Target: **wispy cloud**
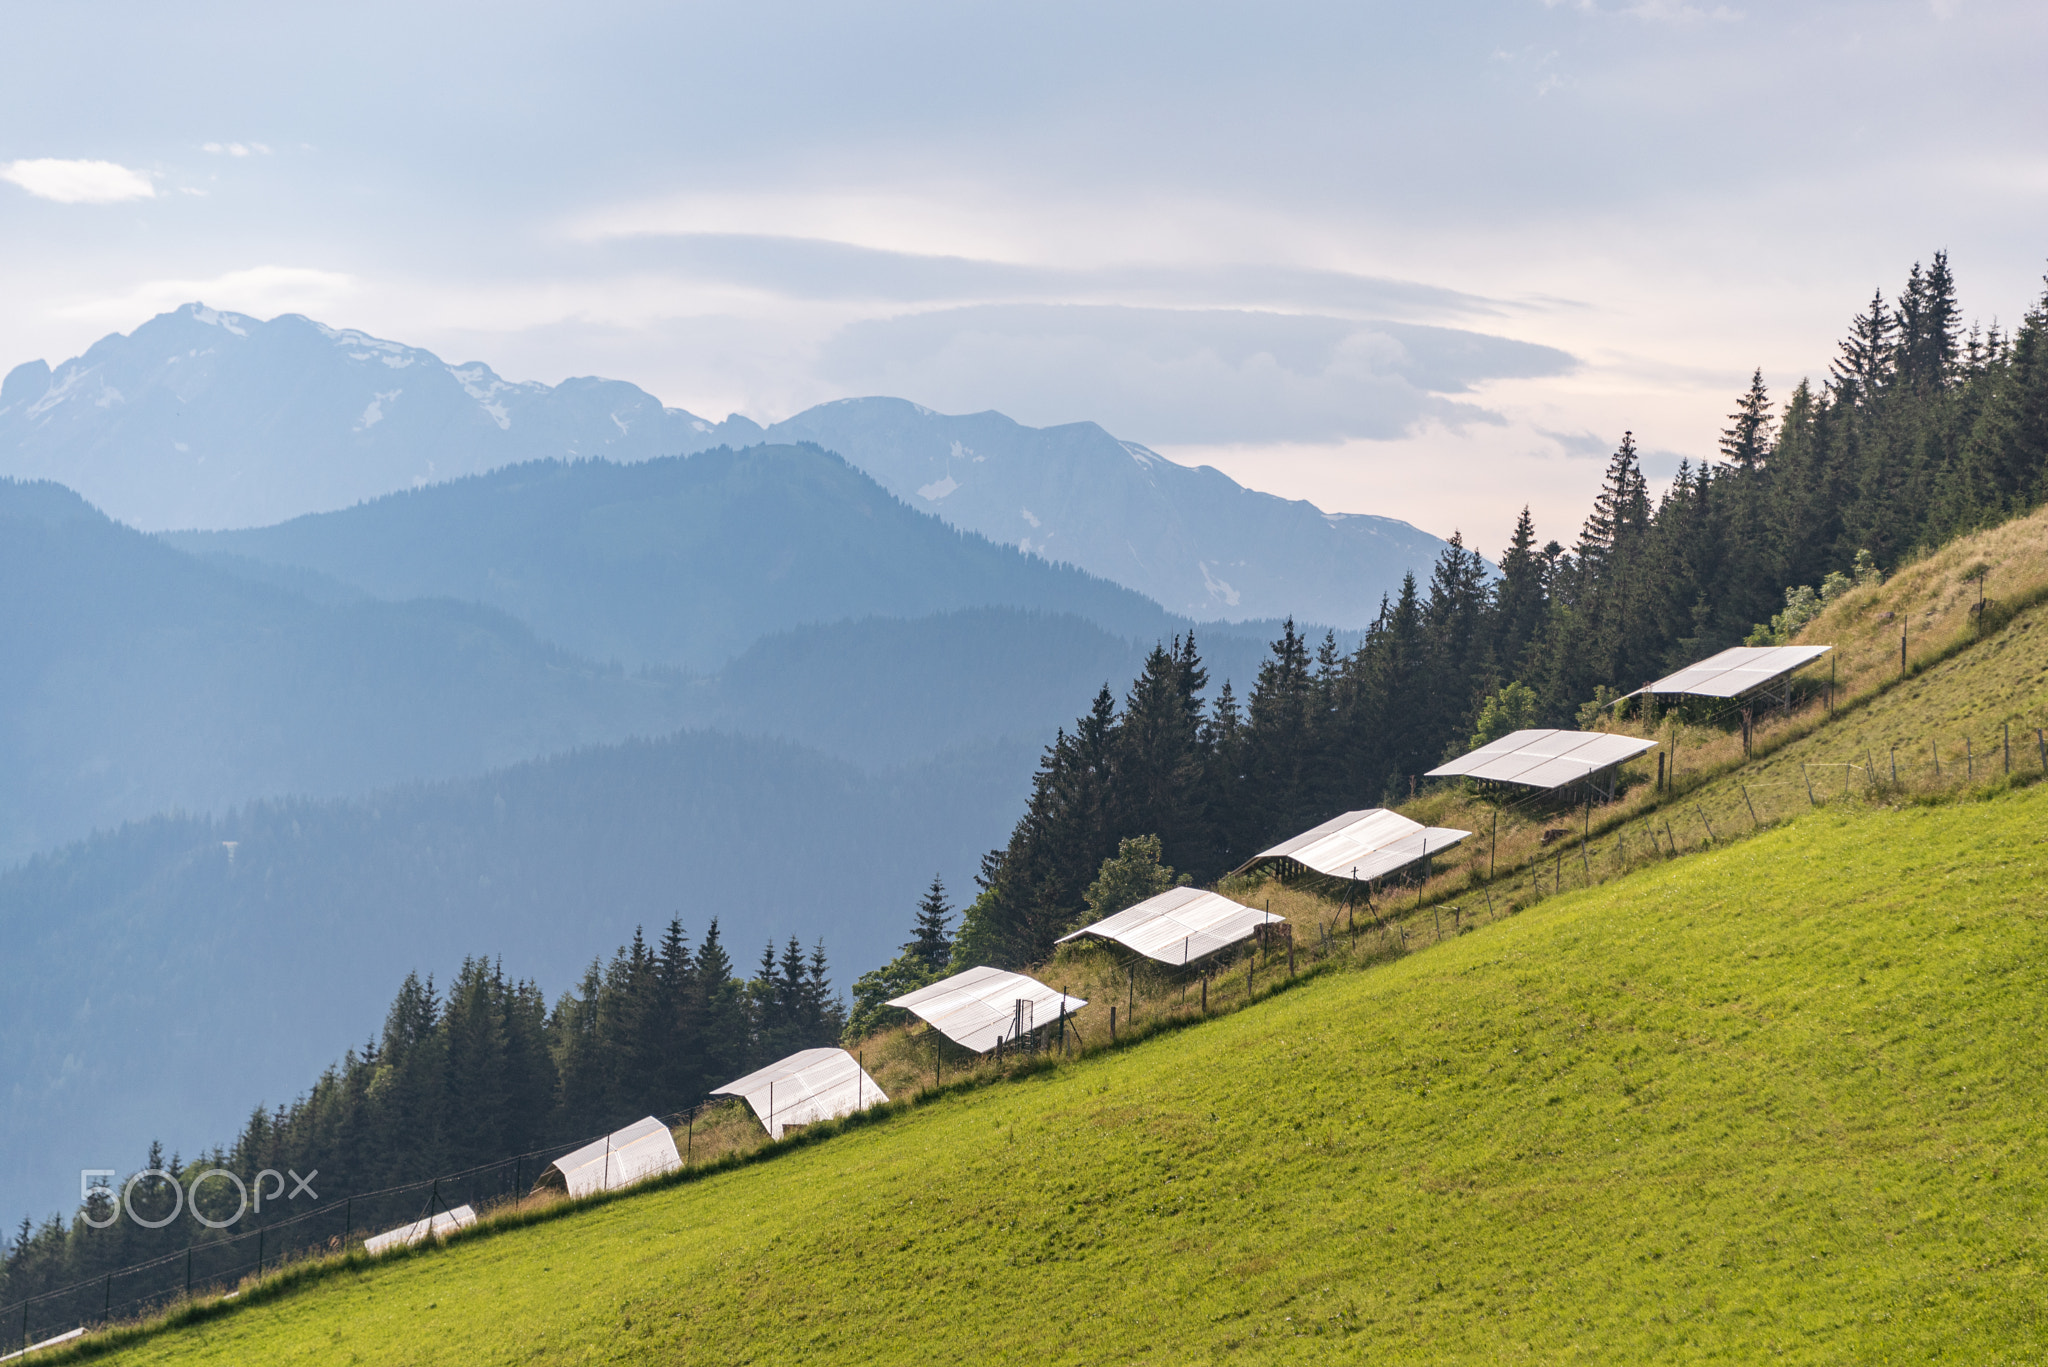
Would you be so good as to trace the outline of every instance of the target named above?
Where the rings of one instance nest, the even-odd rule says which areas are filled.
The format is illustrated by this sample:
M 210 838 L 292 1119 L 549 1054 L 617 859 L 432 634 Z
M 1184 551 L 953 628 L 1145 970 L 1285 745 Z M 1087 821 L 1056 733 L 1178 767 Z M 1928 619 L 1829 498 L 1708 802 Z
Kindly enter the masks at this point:
M 839 241 L 746 234 L 691 233 L 636 239 L 610 246 L 613 260 L 687 279 L 714 281 L 786 299 L 928 304 L 1039 301 L 1074 303 L 1270 309 L 1440 321 L 1527 311 L 1524 307 L 1430 284 L 1338 270 L 1270 264 L 1223 263 L 1195 265 L 1139 263 L 1075 268 L 886 250 Z
M 1092 417 L 1113 431 L 1159 442 L 1297 442 L 1396 438 L 1427 418 L 1449 426 L 1499 421 L 1496 414 L 1461 397 L 1501 378 L 1560 377 L 1576 368 L 1574 358 L 1556 349 L 1453 328 L 1252 311 L 1010 304 L 943 310 L 854 323 L 830 339 L 819 356 L 821 371 L 849 391 L 899 393 L 948 411 L 973 411 L 1003 400 L 1015 416 L 1046 424 Z
M 266 265 L 229 272 L 208 278 L 162 279 L 147 281 L 124 293 L 85 300 L 52 310 L 59 317 L 120 323 L 173 309 L 182 304 L 200 299 L 213 306 L 264 317 L 285 312 L 304 312 L 315 316 L 347 299 L 356 289 L 356 281 L 348 274 L 311 268 Z
M 42 159 L 15 160 L 0 169 L 0 178 L 13 183 L 35 197 L 66 204 L 105 204 L 156 197 L 155 186 L 147 176 L 112 162 L 97 160 Z
M 224 155 L 239 158 L 255 155 L 270 155 L 272 150 L 268 145 L 260 142 L 209 142 L 202 145 L 202 150 L 212 155 Z

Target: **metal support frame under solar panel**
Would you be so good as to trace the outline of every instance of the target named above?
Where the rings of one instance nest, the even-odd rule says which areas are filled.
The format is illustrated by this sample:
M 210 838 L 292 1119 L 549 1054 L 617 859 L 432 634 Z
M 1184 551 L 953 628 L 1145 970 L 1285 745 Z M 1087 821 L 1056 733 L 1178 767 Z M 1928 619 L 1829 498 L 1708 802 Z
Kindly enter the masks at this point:
M 1418 854 L 1414 860 L 1366 879 L 1352 879 L 1319 871 L 1285 856 L 1270 858 L 1261 863 L 1261 869 L 1285 886 L 1340 901 L 1363 893 L 1369 905 L 1376 889 L 1392 881 L 1404 886 L 1427 881 L 1433 874 L 1433 862 L 1440 849 Z M 1419 878 L 1414 875 L 1419 865 L 1421 869 Z
M 1598 806 L 1610 803 L 1617 797 L 1620 770 L 1630 760 L 1623 760 L 1591 772 L 1554 788 L 1541 788 L 1504 781 L 1465 777 L 1465 781 L 1480 800 L 1503 810 L 1536 806 L 1548 809 L 1575 809 L 1585 804 L 1589 792 L 1596 797 Z

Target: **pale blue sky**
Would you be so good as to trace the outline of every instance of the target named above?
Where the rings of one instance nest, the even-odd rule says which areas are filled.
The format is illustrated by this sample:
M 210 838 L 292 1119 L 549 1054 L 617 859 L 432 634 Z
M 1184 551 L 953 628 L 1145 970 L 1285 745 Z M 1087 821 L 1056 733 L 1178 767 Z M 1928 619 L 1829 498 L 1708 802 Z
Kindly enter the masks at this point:
M 303 14 L 260 5 L 62 5 L 13 12 L 0 65 L 0 369 L 37 355 L 56 361 L 189 297 L 263 315 L 295 310 L 548 382 L 591 372 L 631 380 L 699 414 L 772 420 L 829 397 L 887 391 L 951 412 L 993 407 L 1038 424 L 1093 418 L 1122 436 L 1336 510 L 1389 513 L 1496 548 L 1521 501 L 1535 504 L 1547 534 L 1568 534 L 1621 427 L 1661 455 L 1703 455 L 1752 365 L 1778 389 L 1822 368 L 1850 312 L 1938 246 L 1950 249 L 1968 314 L 2011 321 L 2040 291 L 2048 244 L 2048 8 L 2037 4 L 1555 4 L 1468 5 L 359 5 Z

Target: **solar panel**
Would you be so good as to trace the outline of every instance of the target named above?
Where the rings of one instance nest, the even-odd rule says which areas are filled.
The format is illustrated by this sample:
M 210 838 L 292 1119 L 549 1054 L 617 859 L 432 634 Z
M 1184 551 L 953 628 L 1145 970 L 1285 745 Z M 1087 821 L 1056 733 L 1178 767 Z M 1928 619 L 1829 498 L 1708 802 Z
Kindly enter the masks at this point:
M 1624 762 L 1655 747 L 1657 742 L 1613 734 L 1550 730 L 1526 730 L 1514 732 L 1428 772 L 1429 777 L 1462 776 L 1552 790 Z
M 576 1197 L 627 1186 L 682 1167 L 682 1161 L 668 1126 L 652 1115 L 561 1157 L 552 1165 L 562 1172 L 569 1194 Z
M 850 1114 L 889 1098 L 863 1069 L 853 1055 L 842 1049 L 825 1047 L 801 1051 L 717 1089 L 711 1094 L 742 1097 L 760 1118 L 772 1138 L 782 1138 L 786 1126 L 809 1124 Z
M 1240 868 L 1240 872 L 1271 864 L 1291 864 L 1327 877 L 1363 882 L 1381 878 L 1448 849 L 1472 834 L 1455 828 L 1429 828 L 1388 809 L 1367 809 L 1345 813 L 1259 854 Z
M 1772 682 L 1831 651 L 1831 646 L 1788 646 L 1780 647 L 1733 647 L 1639 689 L 1636 693 L 1683 695 L 1731 699 Z
M 998 1042 L 1015 1039 L 1019 1002 L 1028 1003 L 1030 1018 L 1042 1023 L 1056 1019 L 1061 1012 L 1071 1014 L 1087 1004 L 1085 1000 L 1064 995 L 1026 976 L 985 966 L 959 973 L 917 991 L 892 999 L 886 1004 L 909 1010 L 956 1042 L 977 1053 L 992 1050 Z
M 365 1239 L 364 1252 L 376 1255 L 396 1246 L 416 1244 L 429 1237 L 441 1238 L 457 1229 L 475 1224 L 477 1217 L 471 1205 L 463 1204 L 452 1209 Z
M 1169 964 L 1184 965 L 1251 937 L 1260 926 L 1281 921 L 1280 917 L 1248 907 L 1217 894 L 1190 887 L 1179 886 L 1061 938 L 1059 944 L 1085 936 L 1113 940 L 1151 958 Z

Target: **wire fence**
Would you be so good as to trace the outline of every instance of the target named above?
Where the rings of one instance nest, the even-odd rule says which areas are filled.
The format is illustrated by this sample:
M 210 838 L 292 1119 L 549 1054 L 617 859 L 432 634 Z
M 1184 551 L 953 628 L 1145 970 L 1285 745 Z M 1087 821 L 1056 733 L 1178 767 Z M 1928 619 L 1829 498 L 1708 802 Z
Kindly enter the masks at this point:
M 238 1231 L 208 1228 L 206 1235 L 189 1237 L 183 1247 L 39 1291 L 0 1307 L 0 1351 L 12 1357 L 78 1328 L 88 1330 L 152 1315 L 191 1300 L 227 1292 L 250 1278 L 304 1259 L 359 1248 L 365 1239 L 468 1205 L 481 1216 L 526 1199 L 556 1159 L 607 1136 L 601 1134 L 551 1145 L 465 1168 L 385 1187 L 320 1200 L 313 1208 L 280 1218 L 265 1216 L 254 1227 Z M 711 1098 L 660 1118 L 673 1130 L 684 1130 L 684 1165 L 692 1163 L 696 1123 L 707 1112 L 731 1105 L 726 1098 Z M 205 1177 L 195 1166 L 178 1175 L 193 1188 Z M 187 1189 L 182 1205 L 192 1203 Z
M 1646 864 L 1714 846 L 1818 808 L 1847 800 L 1880 802 L 1952 797 L 1970 789 L 2048 779 L 2048 729 L 2028 721 L 2000 723 L 1995 731 L 1875 743 L 1825 759 L 1802 759 L 1781 752 L 1728 771 L 1702 775 L 1690 783 L 1671 783 L 1650 805 L 1605 819 L 1597 806 L 1560 816 L 1559 824 L 1540 830 L 1535 851 L 1519 851 L 1511 867 L 1503 860 L 1490 878 L 1470 877 L 1477 896 L 1523 905 L 1540 898 L 1602 882 Z M 1438 899 L 1470 897 L 1473 893 L 1444 889 Z M 1495 853 L 1483 842 L 1475 847 L 1482 862 Z

